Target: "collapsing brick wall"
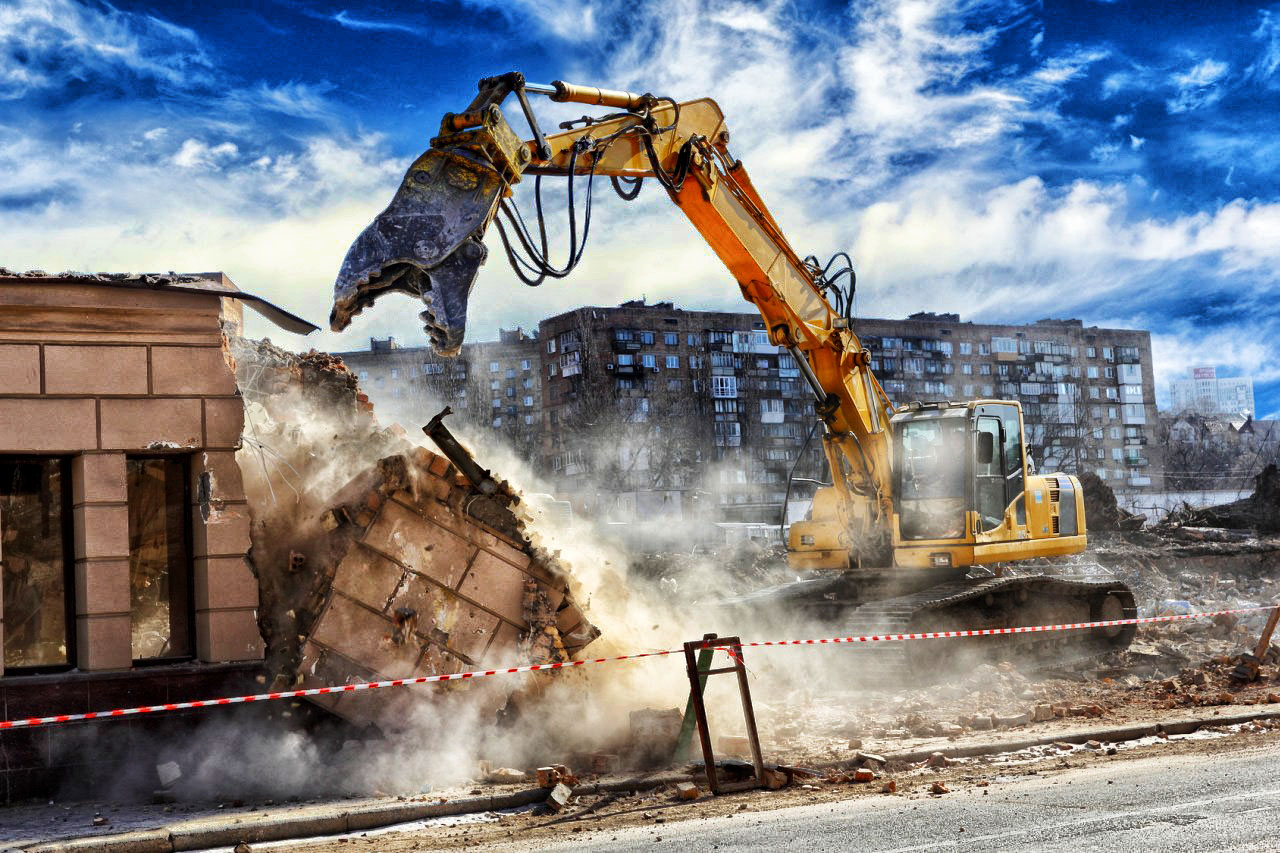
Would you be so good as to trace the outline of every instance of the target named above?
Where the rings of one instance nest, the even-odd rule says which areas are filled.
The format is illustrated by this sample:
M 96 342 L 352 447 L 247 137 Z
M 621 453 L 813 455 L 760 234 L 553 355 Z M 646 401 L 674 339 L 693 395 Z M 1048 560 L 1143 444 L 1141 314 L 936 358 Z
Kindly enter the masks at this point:
M 239 456 L 254 517 L 251 555 L 262 593 L 261 624 L 276 687 L 328 685 L 569 659 L 598 635 L 569 596 L 567 580 L 553 557 L 535 554 L 518 521 L 501 501 L 481 494 L 442 457 L 410 443 L 400 428 L 380 429 L 352 374 L 338 360 L 316 352 L 298 357 L 264 343 L 236 343 L 237 373 L 246 402 L 245 445 Z M 516 683 L 459 682 L 432 687 L 316 698 L 319 704 L 352 721 L 392 726 L 412 718 L 410 704 L 427 701 L 438 690 L 471 690 L 478 710 L 490 716 L 503 707 Z

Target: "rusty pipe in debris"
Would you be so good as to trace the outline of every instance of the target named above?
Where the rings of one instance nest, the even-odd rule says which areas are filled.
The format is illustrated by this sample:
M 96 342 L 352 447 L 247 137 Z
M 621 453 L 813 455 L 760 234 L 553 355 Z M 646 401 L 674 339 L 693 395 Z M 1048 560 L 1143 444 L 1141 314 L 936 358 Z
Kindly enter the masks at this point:
M 453 411 L 447 405 L 443 410 L 433 417 L 423 429 L 449 460 L 475 487 L 482 494 L 492 496 L 503 490 L 498 482 L 494 480 L 489 471 L 481 467 L 467 449 L 457 440 L 443 423 L 443 419 Z

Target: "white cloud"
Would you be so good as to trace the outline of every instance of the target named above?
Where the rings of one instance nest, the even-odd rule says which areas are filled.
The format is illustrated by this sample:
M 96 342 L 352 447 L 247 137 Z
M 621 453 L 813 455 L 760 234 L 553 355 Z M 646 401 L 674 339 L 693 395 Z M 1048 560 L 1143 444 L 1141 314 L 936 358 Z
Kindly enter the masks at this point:
M 1214 104 L 1226 94 L 1225 87 L 1218 85 L 1225 79 L 1230 67 L 1225 63 L 1210 59 L 1204 59 L 1187 71 L 1171 74 L 1170 83 L 1178 92 L 1174 97 L 1166 101 L 1166 107 L 1171 114 L 1192 111 Z
M 233 143 L 228 141 L 211 146 L 197 139 L 189 138 L 183 142 L 181 147 L 171 158 L 172 162 L 179 167 L 185 169 L 218 169 L 221 162 L 228 160 L 239 154 L 239 148 Z
M 14 0 L 0 5 L 0 100 L 22 98 L 32 92 L 56 91 L 70 82 L 111 79 L 122 73 L 172 87 L 183 87 L 208 79 L 212 64 L 195 33 L 152 16 L 132 14 L 103 3 L 80 4 L 69 0 Z
M 1145 138 L 1131 134 L 1128 136 L 1131 149 L 1136 151 L 1142 148 L 1146 141 Z

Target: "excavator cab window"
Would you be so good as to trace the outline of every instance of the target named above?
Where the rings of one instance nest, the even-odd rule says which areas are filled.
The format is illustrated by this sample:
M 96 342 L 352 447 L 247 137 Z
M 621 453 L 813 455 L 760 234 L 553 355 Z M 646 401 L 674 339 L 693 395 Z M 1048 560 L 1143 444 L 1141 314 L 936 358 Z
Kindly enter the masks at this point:
M 1000 417 L 977 417 L 977 449 L 975 471 L 975 486 L 976 508 L 981 520 L 981 531 L 986 532 L 999 526 L 1003 521 L 1004 511 L 1007 504 L 1005 496 L 1005 477 L 1003 427 Z
M 980 530 L 985 533 L 1003 524 L 1005 509 L 1013 504 L 1018 524 L 1025 524 L 1025 506 L 1022 497 L 1025 486 L 1024 449 L 1021 423 L 1017 407 L 1009 405 L 984 405 L 979 407 L 976 420 L 975 469 L 975 507 L 981 519 Z
M 963 417 L 949 416 L 907 421 L 901 424 L 899 432 L 900 460 L 899 515 L 901 536 L 905 539 L 943 539 L 963 536 L 965 511 L 965 466 L 966 422 Z

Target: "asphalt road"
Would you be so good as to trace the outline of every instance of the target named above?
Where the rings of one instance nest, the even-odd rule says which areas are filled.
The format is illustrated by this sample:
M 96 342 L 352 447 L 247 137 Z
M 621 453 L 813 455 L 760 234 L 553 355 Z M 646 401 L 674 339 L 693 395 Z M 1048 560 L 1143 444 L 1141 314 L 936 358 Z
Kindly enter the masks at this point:
M 686 851 L 759 849 L 818 851 L 832 850 L 919 851 L 946 850 L 1129 851 L 1269 851 L 1280 850 L 1280 744 L 1255 749 L 1113 761 L 1045 776 L 993 782 L 987 789 L 958 785 L 959 790 L 938 798 L 877 797 L 641 827 L 579 833 L 569 841 L 532 848 L 526 840 L 523 849 L 679 850 Z

